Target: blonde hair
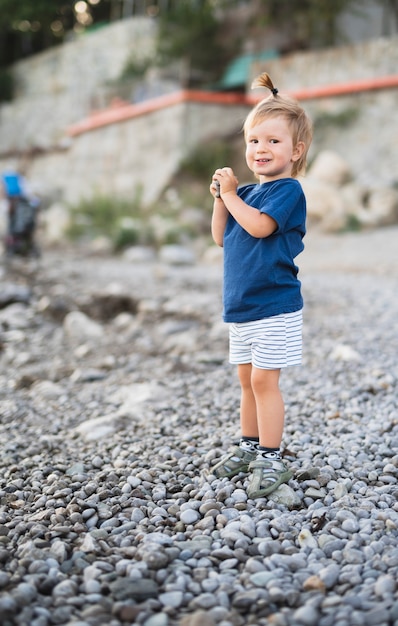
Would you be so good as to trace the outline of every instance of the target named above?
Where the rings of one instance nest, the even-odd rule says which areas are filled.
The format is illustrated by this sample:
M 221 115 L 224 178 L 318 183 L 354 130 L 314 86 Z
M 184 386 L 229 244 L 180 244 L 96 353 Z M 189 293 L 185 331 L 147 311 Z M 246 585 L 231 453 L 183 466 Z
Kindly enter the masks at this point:
M 278 89 L 275 88 L 271 79 L 267 73 L 263 73 L 252 82 L 252 88 L 265 87 L 271 91 L 271 95 L 259 102 L 248 115 L 243 126 L 244 134 L 246 139 L 249 130 L 263 121 L 266 117 L 272 117 L 283 116 L 287 121 L 292 134 L 293 144 L 295 147 L 301 141 L 304 145 L 304 150 L 302 155 L 297 161 L 293 163 L 292 172 L 292 177 L 297 177 L 300 173 L 304 173 L 306 167 L 308 151 L 312 140 L 312 123 L 304 110 L 296 100 L 285 95 L 279 95 Z

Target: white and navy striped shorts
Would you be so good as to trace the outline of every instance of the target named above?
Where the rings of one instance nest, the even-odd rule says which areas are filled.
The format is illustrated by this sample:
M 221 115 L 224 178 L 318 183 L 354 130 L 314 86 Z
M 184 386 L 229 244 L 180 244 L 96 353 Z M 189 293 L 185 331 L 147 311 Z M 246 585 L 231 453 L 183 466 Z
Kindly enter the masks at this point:
M 231 323 L 229 329 L 229 360 L 231 364 L 245 364 L 250 363 L 260 369 L 278 369 L 301 364 L 302 354 L 302 309 L 295 312 L 268 317 L 260 320 L 240 323 Z

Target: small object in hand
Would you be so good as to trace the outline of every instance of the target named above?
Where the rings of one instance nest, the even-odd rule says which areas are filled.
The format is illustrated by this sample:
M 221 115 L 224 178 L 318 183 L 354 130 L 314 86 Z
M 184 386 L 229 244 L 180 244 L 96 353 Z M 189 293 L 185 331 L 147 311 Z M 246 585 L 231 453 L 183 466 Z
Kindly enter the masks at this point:
M 215 196 L 216 198 L 220 198 L 221 197 L 220 190 L 220 182 L 218 181 L 214 181 L 216 188 L 216 192 Z

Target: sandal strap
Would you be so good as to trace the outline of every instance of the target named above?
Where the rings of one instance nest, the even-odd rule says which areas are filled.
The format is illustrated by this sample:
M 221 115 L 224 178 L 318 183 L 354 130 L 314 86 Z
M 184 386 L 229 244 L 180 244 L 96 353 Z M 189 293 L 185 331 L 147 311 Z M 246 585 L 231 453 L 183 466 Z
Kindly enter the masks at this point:
M 248 492 L 249 497 L 255 498 L 267 495 L 279 487 L 283 483 L 288 482 L 292 476 L 291 471 L 287 469 L 283 462 L 279 459 L 257 458 L 249 464 L 249 470 L 252 471 L 252 477 Z
M 213 473 L 220 477 L 231 477 L 242 471 L 248 471 L 249 464 L 255 460 L 255 452 L 246 451 L 234 444 L 231 448 L 228 454 L 223 458 L 213 467 Z
M 265 458 L 261 459 L 257 458 L 250 463 L 250 470 L 258 468 L 262 469 L 266 473 L 276 473 L 280 471 L 286 471 L 286 467 L 283 462 L 279 459 L 267 459 Z

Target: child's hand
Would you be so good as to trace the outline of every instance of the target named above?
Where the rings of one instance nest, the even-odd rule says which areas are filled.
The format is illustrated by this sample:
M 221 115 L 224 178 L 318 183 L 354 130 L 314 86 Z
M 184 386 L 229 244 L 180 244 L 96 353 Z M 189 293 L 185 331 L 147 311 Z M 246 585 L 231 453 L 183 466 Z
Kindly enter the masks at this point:
M 215 195 L 215 197 L 219 197 L 231 191 L 235 192 L 238 185 L 238 180 L 234 174 L 233 170 L 228 167 L 224 167 L 226 168 L 217 169 L 213 176 L 213 182 L 211 188 L 212 190 L 216 191 L 216 186 L 219 182 L 219 190 L 220 196 Z
M 210 187 L 210 192 L 213 196 L 215 198 L 220 198 L 220 184 L 218 180 L 213 179 L 211 184 Z

